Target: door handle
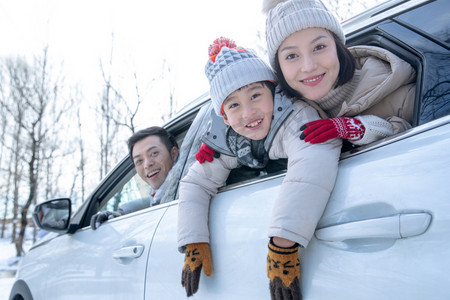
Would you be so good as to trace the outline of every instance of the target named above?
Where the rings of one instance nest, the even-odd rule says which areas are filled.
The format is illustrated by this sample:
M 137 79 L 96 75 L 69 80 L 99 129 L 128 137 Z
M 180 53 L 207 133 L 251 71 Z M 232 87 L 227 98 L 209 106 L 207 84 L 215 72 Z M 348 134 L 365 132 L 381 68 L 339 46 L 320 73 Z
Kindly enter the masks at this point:
M 398 239 L 415 236 L 422 234 L 427 230 L 431 222 L 431 215 L 428 213 L 422 212 L 424 213 L 403 213 L 392 216 L 369 219 L 346 223 L 326 227 L 316 230 L 315 235 L 317 239 L 332 242 L 340 242 L 353 239 L 380 238 Z
M 136 258 L 140 257 L 142 254 L 145 247 L 142 245 L 133 245 L 131 246 L 127 246 L 119 249 L 113 252 L 113 258 L 116 259 Z

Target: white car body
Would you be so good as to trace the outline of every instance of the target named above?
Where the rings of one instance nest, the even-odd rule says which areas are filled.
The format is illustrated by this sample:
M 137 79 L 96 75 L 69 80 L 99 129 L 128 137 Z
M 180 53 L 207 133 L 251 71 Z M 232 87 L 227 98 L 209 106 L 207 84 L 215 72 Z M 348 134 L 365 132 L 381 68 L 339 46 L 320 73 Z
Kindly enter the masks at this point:
M 405 33 L 405 40 L 417 33 L 408 49 L 391 48 L 398 52 L 404 51 L 419 72 L 418 83 L 418 99 L 423 99 L 437 79 L 447 86 L 441 99 L 445 109 L 435 109 L 432 117 L 424 116 L 425 107 L 418 109 L 413 129 L 369 145 L 344 152 L 341 157 L 336 185 L 313 239 L 301 256 L 301 286 L 304 299 L 448 299 L 450 294 L 450 251 L 450 100 L 448 94 L 450 67 L 450 56 L 440 42 L 435 51 L 414 55 L 422 45 L 429 47 L 425 38 L 423 44 L 417 32 L 393 22 L 384 22 L 393 10 L 396 15 L 428 2 L 441 8 L 450 6 L 445 0 L 431 1 L 409 1 L 384 12 L 385 5 L 377 9 L 383 12 L 372 19 L 365 14 L 359 23 L 365 25 L 357 30 L 358 18 L 349 22 L 351 37 L 350 42 L 357 43 L 373 30 L 375 35 L 381 30 L 379 44 L 388 45 L 385 37 L 396 32 Z M 68 233 L 51 233 L 34 246 L 22 260 L 10 299 L 96 299 L 185 299 L 186 295 L 181 283 L 181 272 L 185 256 L 177 250 L 177 183 L 165 194 L 170 200 L 163 204 L 109 220 L 94 231 L 88 226 L 90 216 L 137 177 L 129 159 L 125 158 L 104 180 L 70 221 Z M 267 230 L 273 203 L 285 174 L 278 172 L 223 187 L 210 203 L 210 227 L 213 273 L 212 277 L 201 276 L 199 289 L 192 299 L 270 299 L 266 274 Z M 170 173 L 172 182 L 178 182 L 194 159 L 211 108 L 207 99 L 203 97 L 165 126 L 183 138 L 177 170 Z M 437 53 L 443 53 L 442 65 L 433 66 L 429 63 Z M 427 79 L 436 67 L 442 78 Z M 369 23 L 376 17 L 376 24 Z

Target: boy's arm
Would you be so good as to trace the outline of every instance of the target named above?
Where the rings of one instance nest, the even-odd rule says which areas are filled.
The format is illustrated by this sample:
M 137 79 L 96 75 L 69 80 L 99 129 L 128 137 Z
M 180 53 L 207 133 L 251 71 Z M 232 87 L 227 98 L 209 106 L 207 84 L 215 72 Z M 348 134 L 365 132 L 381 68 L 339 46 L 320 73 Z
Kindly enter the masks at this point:
M 340 139 L 333 139 L 327 142 L 319 144 L 306 143 L 299 138 L 300 133 L 299 128 L 304 124 L 319 118 L 317 112 L 309 106 L 303 103 L 298 103 L 298 108 L 285 122 L 274 140 L 272 156 L 288 158 L 288 170 L 281 186 L 279 194 L 274 204 L 269 231 L 269 237 L 275 236 L 285 238 L 298 243 L 306 247 L 313 233 L 326 205 L 334 186 L 338 169 L 338 164 L 342 142 Z
M 192 165 L 187 174 L 180 182 L 180 193 L 178 211 L 178 245 L 180 252 L 186 244 L 209 242 L 209 235 L 208 222 L 210 199 L 214 197 L 220 187 L 224 185 L 231 169 L 238 167 L 236 158 L 221 154 L 220 158 L 216 158 L 211 162 L 206 162 L 202 164 L 196 162 Z

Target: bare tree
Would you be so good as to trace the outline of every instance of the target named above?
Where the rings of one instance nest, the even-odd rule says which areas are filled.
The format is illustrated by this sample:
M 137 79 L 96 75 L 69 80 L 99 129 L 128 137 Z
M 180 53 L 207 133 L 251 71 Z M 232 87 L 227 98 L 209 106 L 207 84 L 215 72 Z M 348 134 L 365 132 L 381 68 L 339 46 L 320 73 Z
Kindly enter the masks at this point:
M 135 132 L 136 128 L 135 120 L 140 110 L 143 101 L 139 84 L 137 71 L 133 73 L 134 85 L 136 97 L 125 98 L 122 93 L 118 83 L 112 83 L 115 77 L 113 73 L 114 57 L 114 34 L 112 34 L 112 39 L 110 55 L 108 64 L 104 64 L 100 59 L 100 69 L 103 81 L 103 89 L 99 106 L 96 110 L 99 116 L 98 120 L 100 129 L 99 131 L 101 167 L 100 168 L 100 178 L 104 177 L 111 167 L 112 159 L 119 159 L 119 156 L 123 155 L 125 149 L 124 144 L 125 137 Z M 149 81 L 150 88 L 157 78 L 154 78 Z M 123 132 L 124 129 L 129 132 Z
M 13 134 L 13 153 L 15 153 L 14 166 L 14 217 L 18 217 L 19 212 L 20 231 L 15 241 L 17 257 L 23 253 L 23 243 L 28 220 L 28 211 L 31 205 L 36 203 L 38 188 L 41 176 L 40 171 L 43 166 L 49 170 L 54 158 L 54 154 L 60 143 L 56 133 L 62 117 L 70 107 L 70 101 L 57 101 L 62 83 L 58 80 L 53 80 L 50 75 L 50 68 L 48 64 L 47 49 L 44 49 L 42 57 L 35 58 L 32 66 L 21 58 L 6 60 L 6 66 L 10 80 L 9 87 L 10 95 L 10 101 L 5 107 L 14 121 L 16 128 Z M 26 167 L 27 175 L 22 184 L 26 184 L 28 191 L 27 196 L 23 197 L 23 193 L 19 193 L 21 185 L 20 179 L 22 174 L 21 169 Z M 19 206 L 19 202 L 24 203 Z
M 81 132 L 82 125 L 81 120 L 80 109 L 79 106 L 77 111 L 78 131 L 78 145 L 80 154 L 80 158 L 79 163 L 77 170 L 81 175 L 81 199 L 84 200 L 85 198 L 85 188 L 86 172 L 85 167 L 86 169 L 86 160 L 85 155 L 84 142 L 82 138 L 82 130 Z M 74 176 L 74 178 L 72 186 L 70 192 L 70 198 L 72 198 L 74 191 L 74 187 L 76 182 L 77 176 Z
M 114 91 L 112 87 L 112 71 L 108 72 L 105 69 L 101 60 L 100 61 L 100 67 L 102 74 L 104 85 L 100 101 L 100 106 L 97 111 L 100 116 L 99 120 L 100 124 L 100 132 L 99 136 L 100 144 L 100 179 L 102 179 L 107 173 L 111 167 L 112 162 L 111 159 L 115 155 L 113 145 L 114 140 L 118 131 L 118 126 L 115 121 L 120 117 L 115 115 L 119 110 L 115 108 L 120 99 L 120 97 Z M 108 65 L 111 71 L 113 64 L 113 48 L 112 46 Z M 114 35 L 112 35 L 112 45 L 114 40 Z
M 114 107 L 115 112 L 113 115 L 117 117 L 114 121 L 116 125 L 129 129 L 131 133 L 135 133 L 136 129 L 135 119 L 139 112 L 140 107 L 143 101 L 140 90 L 138 82 L 137 73 L 134 71 L 133 76 L 135 84 L 136 97 L 136 101 L 127 101 L 131 99 L 125 99 L 119 89 L 111 85 L 112 90 L 119 101 L 118 105 Z M 150 88 L 157 78 L 151 79 L 149 83 Z M 125 111 L 125 113 L 122 112 Z
M 8 159 L 6 167 L 3 167 L 4 159 L 4 153 L 8 153 L 12 154 L 6 147 L 6 132 L 8 121 L 6 110 L 2 104 L 0 107 L 1 132 L 0 137 L 0 173 L 8 174 L 2 178 L 7 178 L 5 182 L 0 182 L 0 195 L 3 195 L 4 207 L 0 237 L 4 239 L 4 235 L 6 227 L 6 220 L 7 222 L 9 204 L 10 200 L 9 195 L 10 189 L 10 185 L 12 173 L 10 172 L 12 159 Z
M 172 77 L 173 75 L 172 73 L 170 64 L 165 59 L 164 61 L 163 68 L 163 72 L 162 79 L 163 79 L 167 82 L 168 86 L 169 102 L 168 112 L 167 113 L 162 115 L 162 119 L 164 122 L 172 118 L 175 112 L 177 105 L 174 97 L 175 91 L 174 81 Z
M 0 237 L 4 239 L 7 222 L 8 212 L 10 200 L 9 194 L 10 196 L 10 184 L 13 173 L 11 172 L 7 172 L 7 180 L 5 181 L 4 190 L 3 196 L 4 204 L 4 210 L 2 218 L 2 222 L 1 233 Z M 11 167 L 12 161 L 11 159 L 9 162 L 9 167 Z M 10 152 L 10 153 L 12 157 L 12 152 Z
M 369 6 L 373 5 L 377 2 L 381 2 L 385 0 L 363 1 L 352 1 L 348 0 L 344 1 L 340 0 L 323 0 L 324 4 L 340 21 L 344 21 L 367 9 Z

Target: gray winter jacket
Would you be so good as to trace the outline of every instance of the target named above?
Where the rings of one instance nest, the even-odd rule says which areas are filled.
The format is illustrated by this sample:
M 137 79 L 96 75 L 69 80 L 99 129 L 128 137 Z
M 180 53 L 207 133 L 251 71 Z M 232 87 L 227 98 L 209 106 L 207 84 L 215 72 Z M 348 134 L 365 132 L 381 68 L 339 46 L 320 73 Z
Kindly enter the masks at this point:
M 274 119 L 272 123 L 277 125 L 272 126 L 267 139 L 268 150 L 270 159 L 288 158 L 288 169 L 285 177 L 272 209 L 272 215 L 268 232 L 269 237 L 276 236 L 292 240 L 306 247 L 313 234 L 334 186 L 338 168 L 338 162 L 341 146 L 341 139 L 334 139 L 322 144 L 310 144 L 300 140 L 300 127 L 308 122 L 319 119 L 317 111 L 304 102 L 297 102 L 292 106 L 293 111 L 287 117 L 284 113 L 278 114 L 280 105 L 280 94 L 276 94 L 274 102 Z M 189 243 L 209 242 L 208 216 L 210 200 L 224 184 L 231 170 L 238 166 L 237 157 L 223 154 L 211 162 L 200 163 L 196 162 L 190 168 L 188 174 L 180 181 L 180 194 L 178 212 L 178 244 L 180 251 Z M 216 147 L 208 145 L 215 150 L 222 149 L 223 141 L 215 143 Z M 210 140 L 217 140 L 221 133 L 214 138 Z M 284 118 L 283 123 L 278 120 Z
M 331 118 L 343 116 L 350 117 L 356 117 L 362 122 L 366 129 L 364 137 L 360 140 L 352 143 L 359 145 L 363 145 L 405 130 L 411 128 L 414 106 L 416 73 L 411 65 L 385 49 L 372 46 L 357 46 L 348 48 L 356 59 L 356 70 L 353 79 L 344 85 L 332 90 L 323 98 L 310 104 L 316 108 L 322 116 Z

